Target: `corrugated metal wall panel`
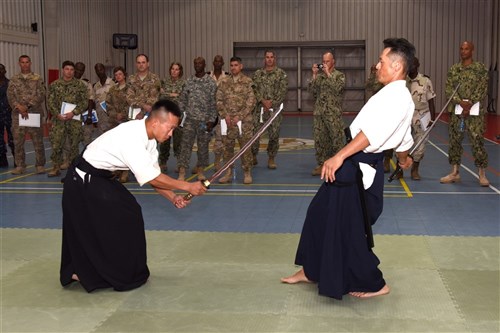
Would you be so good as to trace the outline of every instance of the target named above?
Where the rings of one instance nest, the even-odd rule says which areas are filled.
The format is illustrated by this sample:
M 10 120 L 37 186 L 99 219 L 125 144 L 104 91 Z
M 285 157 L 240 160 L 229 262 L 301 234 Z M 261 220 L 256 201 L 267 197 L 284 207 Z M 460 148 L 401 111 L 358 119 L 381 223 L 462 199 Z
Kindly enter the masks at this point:
M 19 56 L 23 55 L 27 55 L 31 57 L 32 63 L 32 68 L 33 72 L 41 74 L 41 64 L 39 54 L 39 47 L 35 45 L 22 44 L 0 41 L 0 63 L 4 64 L 7 72 L 6 76 L 9 78 L 18 73 L 20 70 L 18 63 Z

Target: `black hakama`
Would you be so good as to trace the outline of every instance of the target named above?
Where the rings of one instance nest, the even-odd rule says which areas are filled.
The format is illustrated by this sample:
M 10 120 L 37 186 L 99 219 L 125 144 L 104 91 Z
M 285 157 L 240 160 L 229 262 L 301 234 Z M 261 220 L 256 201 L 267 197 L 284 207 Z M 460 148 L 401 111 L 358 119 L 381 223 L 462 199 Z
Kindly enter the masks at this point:
M 323 183 L 310 204 L 308 209 L 296 255 L 295 264 L 303 266 L 306 277 L 310 280 L 318 283 L 319 294 L 339 299 L 344 295 L 350 292 L 376 292 L 383 288 L 385 284 L 382 273 L 377 267 L 380 262 L 367 243 L 362 203 L 360 192 L 364 193 L 369 222 L 373 224 L 381 214 L 383 203 L 383 153 L 371 154 L 359 152 L 345 161 L 335 174 L 336 181 L 332 183 Z M 359 162 L 370 164 L 376 168 L 376 173 L 374 181 L 371 187 L 364 191 L 360 191 L 358 186 Z
M 83 181 L 73 165 L 68 169 L 64 183 L 62 203 L 63 209 L 63 232 L 60 277 L 61 284 L 65 286 L 73 282 L 72 275 L 76 273 L 83 287 L 89 292 L 99 288 L 113 288 L 119 292 L 136 288 L 147 282 L 149 275 L 149 270 L 147 266 L 146 243 L 143 218 L 141 208 L 134 197 L 120 182 L 113 178 L 110 171 L 95 169 L 80 156 L 75 164 L 81 170 L 88 173 Z

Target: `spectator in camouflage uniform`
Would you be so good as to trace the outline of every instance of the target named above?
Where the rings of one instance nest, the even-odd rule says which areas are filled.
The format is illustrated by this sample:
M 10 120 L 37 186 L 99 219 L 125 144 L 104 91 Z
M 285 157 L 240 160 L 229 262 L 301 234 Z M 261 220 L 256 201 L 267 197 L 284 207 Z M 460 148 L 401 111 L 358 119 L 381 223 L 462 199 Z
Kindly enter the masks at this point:
M 94 92 L 94 104 L 98 119 L 97 127 L 98 129 L 98 135 L 103 133 L 110 129 L 109 119 L 109 115 L 107 109 L 107 105 L 103 106 L 106 108 L 105 110 L 101 104 L 101 103 L 106 101 L 107 93 L 108 95 L 110 88 L 116 84 L 111 78 L 107 76 L 105 66 L 101 63 L 97 63 L 94 68 L 97 75 L 99 79 L 93 86 Z
M 140 108 L 141 112 L 136 117 L 136 119 L 141 119 L 150 112 L 153 104 L 158 100 L 161 86 L 161 82 L 159 76 L 149 71 L 149 58 L 144 54 L 139 54 L 136 58 L 136 67 L 137 71 L 136 74 L 130 76 L 128 80 L 127 101 L 132 108 Z
M 220 119 L 218 119 L 217 123 L 214 129 L 214 143 L 213 147 L 214 155 L 214 168 L 216 172 L 219 169 L 223 160 L 223 153 L 224 147 L 222 142 L 222 138 L 220 124 Z M 213 60 L 213 70 L 208 73 L 217 84 L 218 87 L 223 79 L 230 74 L 224 71 L 223 72 L 224 60 L 221 55 L 216 55 Z
M 185 80 L 181 78 L 183 75 L 183 66 L 178 62 L 172 62 L 169 68 L 169 78 L 165 78 L 162 82 L 160 93 L 160 99 L 167 99 L 179 104 L 179 97 L 185 85 Z M 182 127 L 176 127 L 173 132 L 173 135 L 167 139 L 167 140 L 160 144 L 159 164 L 162 171 L 167 171 L 167 162 L 170 155 L 171 140 L 173 143 L 174 155 L 178 161 L 180 155 L 182 138 Z M 176 172 L 179 172 L 179 166 L 176 167 Z
M 226 162 L 234 155 L 235 141 L 237 138 L 241 148 L 252 138 L 254 132 L 253 119 L 253 112 L 256 102 L 251 79 L 242 73 L 243 66 L 241 58 L 237 57 L 232 57 L 230 63 L 231 76 L 227 77 L 223 79 L 217 91 L 217 109 L 221 122 L 225 122 L 227 129 L 227 133 L 222 135 L 224 150 L 224 162 Z M 251 184 L 253 180 L 252 178 L 251 171 L 253 164 L 253 156 L 250 149 L 244 153 L 242 160 L 242 165 L 244 172 L 244 184 Z M 231 181 L 233 171 L 231 167 L 223 177 L 219 179 L 219 183 L 227 183 Z M 241 123 L 241 131 L 237 124 Z
M 12 120 L 15 148 L 15 159 L 16 169 L 11 172 L 16 175 L 24 174 L 26 166 L 24 145 L 26 133 L 29 133 L 33 143 L 35 151 L 35 165 L 37 174 L 45 173 L 44 166 L 46 162 L 45 151 L 43 140 L 43 133 L 42 122 L 44 115 L 43 103 L 45 102 L 46 90 L 42 78 L 31 71 L 31 61 L 30 57 L 26 55 L 19 56 L 20 73 L 12 77 L 7 91 L 9 102 L 12 108 Z M 28 119 L 30 114 L 40 114 L 40 127 L 31 127 L 19 126 L 19 115 L 24 119 Z
M 178 160 L 179 170 L 179 180 L 184 180 L 187 168 L 189 168 L 189 163 L 195 139 L 197 139 L 197 173 L 199 181 L 205 179 L 203 172 L 204 168 L 208 166 L 209 162 L 209 145 L 211 137 L 211 133 L 214 127 L 217 116 L 215 97 L 217 86 L 213 79 L 205 72 L 206 63 L 204 58 L 198 56 L 194 61 L 195 74 L 187 80 L 185 85 L 179 98 L 180 111 L 185 113 L 183 124 L 183 130 L 180 156 Z
M 128 121 L 127 83 L 126 80 L 127 74 L 125 70 L 122 66 L 116 66 L 113 71 L 116 84 L 111 87 L 106 96 L 106 102 L 107 110 L 109 118 L 110 127 L 113 128 L 124 122 Z
M 52 126 L 50 134 L 50 139 L 52 147 L 51 159 L 53 164 L 53 168 L 48 174 L 49 178 L 60 175 L 60 168 L 63 161 L 63 151 L 64 143 L 68 140 L 70 147 L 69 158 L 71 162 L 79 153 L 79 144 L 83 137 L 81 121 L 73 118 L 79 115 L 88 107 L 88 91 L 86 86 L 79 80 L 74 77 L 75 67 L 74 63 L 70 61 L 64 61 L 62 65 L 62 78 L 55 81 L 49 86 L 48 102 L 48 108 L 51 115 Z M 61 107 L 63 102 L 74 104 L 76 105 L 75 109 L 71 112 L 61 114 Z
M 420 64 L 418 58 L 414 58 L 413 66 L 408 75 L 409 87 L 412 98 L 415 105 L 415 109 L 412 120 L 412 134 L 415 145 L 421 140 L 427 128 L 435 119 L 435 106 L 434 99 L 436 95 L 434 91 L 432 82 L 429 77 L 418 72 Z M 428 138 L 428 136 L 421 145 L 416 149 L 412 155 L 414 161 L 411 170 L 411 178 L 414 180 L 420 180 L 419 169 L 419 162 L 423 159 Z
M 109 90 L 106 96 L 106 104 L 110 129 L 115 127 L 124 122 L 128 121 L 128 105 L 126 97 L 127 89 L 127 85 L 126 78 L 127 74 L 124 68 L 120 66 L 116 66 L 113 71 L 116 83 Z M 129 170 L 120 170 L 118 175 L 120 183 L 124 183 L 128 182 Z
M 479 182 L 481 186 L 489 186 L 489 182 L 485 174 L 485 170 L 488 165 L 488 155 L 484 147 L 485 115 L 485 108 L 483 102 L 487 94 L 488 82 L 488 72 L 484 64 L 473 60 L 474 44 L 469 41 L 463 41 L 460 47 L 460 52 L 461 62 L 453 65 L 448 71 L 446 85 L 446 96 L 449 98 L 458 84 L 461 84 L 457 92 L 453 98 L 449 106 L 450 117 L 449 128 L 449 162 L 452 166 L 452 170 L 450 174 L 440 179 L 440 183 L 451 183 L 460 181 L 459 168 L 463 151 L 462 143 L 465 132 L 460 130 L 461 122 L 464 121 L 464 129 L 468 131 L 469 137 L 472 147 L 472 152 L 476 166 L 479 170 Z M 470 116 L 471 107 L 478 102 L 480 103 L 480 110 L 478 116 Z M 455 114 L 455 108 L 459 104 L 463 110 L 460 115 Z
M 11 131 L 12 123 L 11 111 L 12 111 L 7 98 L 7 92 L 9 84 L 9 80 L 5 77 L 6 71 L 4 64 L 0 64 L 0 167 L 8 167 L 7 151 L 4 139 L 4 135 L 5 131 L 7 132 L 8 144 L 10 146 L 13 156 L 15 156 L 15 152 L 14 145 L 13 135 Z
M 277 111 L 285 99 L 288 88 L 288 81 L 285 71 L 277 67 L 275 55 L 274 51 L 267 50 L 265 53 L 265 67 L 257 70 L 254 74 L 252 79 L 254 84 L 255 97 L 257 102 L 256 109 L 254 113 L 254 130 L 257 131 L 261 126 L 260 118 L 265 123 L 272 114 L 272 110 Z M 269 138 L 267 150 L 268 156 L 268 169 L 276 169 L 275 158 L 279 149 L 279 139 L 280 127 L 283 116 L 281 112 L 267 130 Z M 253 165 L 257 165 L 257 155 L 259 151 L 260 143 L 259 139 L 252 145 Z M 263 113 L 261 117 L 261 110 Z
M 312 79 L 309 83 L 308 89 L 313 95 L 315 101 L 313 114 L 314 118 L 313 123 L 313 135 L 316 152 L 317 167 L 312 172 L 313 176 L 320 175 L 322 166 L 325 160 L 336 154 L 345 145 L 344 123 L 342 119 L 342 107 L 345 84 L 345 75 L 341 72 L 335 69 L 335 60 L 334 55 L 330 52 L 323 54 L 323 64 L 322 73 L 319 73 L 320 69 L 316 63 L 312 68 Z
M 86 66 L 83 62 L 76 62 L 75 65 L 75 72 L 74 77 L 82 82 L 86 86 L 87 90 L 87 99 L 88 97 L 87 107 L 83 112 L 87 111 L 89 115 L 86 122 L 82 124 L 83 126 L 82 130 L 83 134 L 83 145 L 85 146 L 89 144 L 92 140 L 93 134 L 97 129 L 97 124 L 92 123 L 91 115 L 92 111 L 95 107 L 94 98 L 95 100 L 95 93 L 92 85 L 88 79 L 84 79 L 82 78 L 85 72 Z M 67 141 L 65 145 L 64 154 L 64 162 L 61 166 L 61 170 L 64 170 L 68 168 L 71 160 L 68 156 L 70 151 L 69 142 Z

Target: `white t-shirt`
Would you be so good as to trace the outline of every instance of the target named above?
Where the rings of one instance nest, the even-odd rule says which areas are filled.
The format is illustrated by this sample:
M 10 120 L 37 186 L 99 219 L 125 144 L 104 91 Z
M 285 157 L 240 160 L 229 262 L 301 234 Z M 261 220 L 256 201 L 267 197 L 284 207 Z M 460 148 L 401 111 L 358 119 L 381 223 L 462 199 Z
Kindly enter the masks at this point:
M 86 161 L 96 168 L 110 171 L 130 169 L 134 174 L 138 182 L 141 186 L 159 176 L 161 172 L 158 161 L 157 141 L 148 139 L 146 130 L 145 119 L 126 122 L 104 133 L 93 141 L 87 148 L 83 156 Z
M 369 142 L 369 146 L 362 150 L 367 153 L 376 153 L 393 148 L 398 152 L 408 151 L 413 146 L 413 141 L 411 133 L 411 122 L 414 110 L 414 104 L 410 93 L 404 80 L 399 80 L 390 83 L 385 86 L 376 94 L 372 96 L 361 110 L 350 126 L 351 134 L 353 138 L 361 131 L 365 134 Z

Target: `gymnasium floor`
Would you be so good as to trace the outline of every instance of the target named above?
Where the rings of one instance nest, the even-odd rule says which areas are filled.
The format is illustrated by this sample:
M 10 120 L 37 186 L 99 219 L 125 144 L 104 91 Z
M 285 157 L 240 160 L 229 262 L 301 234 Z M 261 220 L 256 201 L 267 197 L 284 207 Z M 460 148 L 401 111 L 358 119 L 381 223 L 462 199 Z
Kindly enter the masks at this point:
M 461 168 L 462 183 L 442 185 L 438 179 L 448 173 L 446 124 L 440 122 L 431 135 L 425 158 L 421 164 L 421 181 L 412 181 L 409 177 L 386 184 L 384 212 L 374 227 L 375 251 L 381 260 L 381 268 L 392 292 L 386 296 L 363 300 L 347 296 L 341 301 L 319 296 L 315 284 L 283 285 L 278 279 L 297 270 L 293 263 L 298 239 L 308 204 L 321 182 L 319 178 L 309 175 L 315 164 L 311 129 L 312 117 L 286 116 L 282 126 L 283 144 L 277 159 L 278 170 L 268 170 L 265 149 L 259 154 L 259 164 L 253 171 L 254 185 L 242 185 L 242 172 L 237 168 L 235 183 L 228 185 L 215 184 L 205 196 L 194 198 L 190 206 L 183 210 L 177 210 L 147 186 L 140 187 L 134 182 L 126 184 L 142 206 L 147 230 L 148 256 L 151 277 L 147 284 L 131 292 L 97 291 L 89 294 L 77 283 L 63 289 L 58 281 L 61 240 L 61 183 L 56 179 L 34 174 L 34 150 L 28 147 L 28 174 L 13 177 L 7 169 L 0 171 L 1 273 L 0 332 L 499 332 L 500 172 L 498 141 L 486 140 L 490 164 L 486 174 L 492 186 L 480 188 L 467 141 Z M 169 175 L 174 176 L 175 159 L 169 160 Z M 490 126 L 498 127 L 498 117 L 490 117 Z M 46 140 L 46 153 L 50 156 L 50 145 Z

